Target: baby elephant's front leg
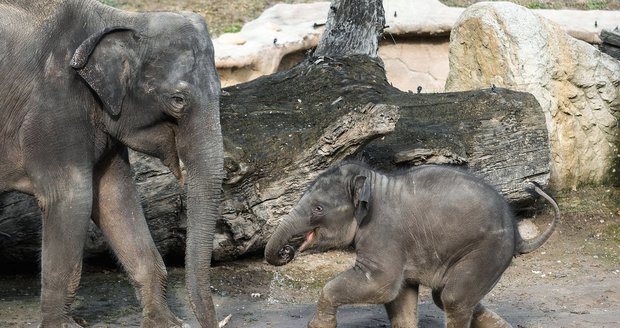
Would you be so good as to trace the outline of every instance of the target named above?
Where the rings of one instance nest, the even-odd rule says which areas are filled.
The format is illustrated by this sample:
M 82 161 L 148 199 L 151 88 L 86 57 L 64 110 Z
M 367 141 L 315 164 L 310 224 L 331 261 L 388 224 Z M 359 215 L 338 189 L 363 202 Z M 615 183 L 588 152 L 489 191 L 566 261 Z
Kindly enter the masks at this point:
M 402 279 L 402 275 L 394 275 L 378 270 L 364 270 L 357 266 L 340 274 L 326 284 L 321 293 L 317 306 L 317 310 L 315 315 L 308 325 L 308 328 L 335 328 L 337 324 L 336 319 L 336 313 L 338 306 L 346 304 L 384 304 L 393 300 L 398 294 L 401 287 Z
M 308 323 L 308 328 L 335 328 L 337 325 L 336 317 L 336 313 L 338 305 L 335 305 L 325 297 L 325 287 L 321 293 L 319 300 L 317 304 L 317 309 L 315 314 L 312 320 Z

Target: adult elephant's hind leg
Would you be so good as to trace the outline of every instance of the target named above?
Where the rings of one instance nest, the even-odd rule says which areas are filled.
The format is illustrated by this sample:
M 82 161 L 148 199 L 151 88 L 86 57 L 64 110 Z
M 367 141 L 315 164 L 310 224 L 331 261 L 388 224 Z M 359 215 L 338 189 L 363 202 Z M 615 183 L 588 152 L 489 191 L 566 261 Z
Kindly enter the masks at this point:
M 42 228 L 41 287 L 41 327 L 81 327 L 69 316 L 69 308 L 74 298 L 81 276 L 83 248 L 90 219 L 92 199 L 91 179 L 89 174 L 87 179 L 78 179 L 55 184 L 53 183 L 39 189 L 46 192 L 37 192 L 37 198 L 43 212 Z M 83 176 L 79 174 L 71 174 L 75 177 Z
M 177 327 L 183 324 L 170 310 L 165 299 L 166 269 L 162 259 L 157 250 L 149 231 L 139 200 L 138 194 L 131 175 L 126 148 L 123 147 L 96 167 L 95 182 L 95 195 L 93 211 L 93 218 L 106 237 L 111 247 L 136 287 L 138 296 L 143 306 L 143 320 L 142 327 Z
M 392 326 L 394 328 L 406 328 L 417 327 L 417 306 L 419 286 L 417 285 L 405 285 L 394 300 L 385 304 L 385 307 Z

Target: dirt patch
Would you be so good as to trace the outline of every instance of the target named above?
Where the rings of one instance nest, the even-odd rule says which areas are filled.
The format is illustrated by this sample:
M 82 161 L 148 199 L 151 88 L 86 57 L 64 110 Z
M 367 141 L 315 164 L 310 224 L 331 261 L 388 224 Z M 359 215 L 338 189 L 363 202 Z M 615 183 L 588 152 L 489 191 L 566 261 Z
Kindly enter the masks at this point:
M 556 195 L 565 215 L 557 231 L 543 247 L 533 253 L 516 258 L 496 286 L 483 301 L 486 305 L 501 315 L 515 327 L 620 327 L 620 189 L 602 189 L 598 188 Z M 334 276 L 350 267 L 356 257 L 352 252 L 334 251 L 326 253 L 301 255 L 285 267 L 274 267 L 257 258 L 216 265 L 213 269 L 212 288 L 219 318 L 232 314 L 228 327 L 304 327 L 313 315 L 315 302 L 323 285 Z M 89 327 L 134 327 L 140 324 L 140 308 L 131 285 L 123 273 L 114 270 L 85 273 L 72 312 L 80 324 Z M 14 276 L 0 276 L 0 327 L 36 327 L 38 319 L 39 291 L 40 285 L 36 276 Z M 344 306 L 338 313 L 339 327 L 390 327 L 383 307 L 379 305 Z M 171 268 L 168 292 L 169 302 L 176 314 L 192 323 L 183 282 L 183 268 Z M 433 305 L 428 289 L 422 289 L 419 308 L 420 327 L 443 327 L 443 314 Z M 542 230 L 551 220 L 551 214 L 546 211 L 531 219 Z

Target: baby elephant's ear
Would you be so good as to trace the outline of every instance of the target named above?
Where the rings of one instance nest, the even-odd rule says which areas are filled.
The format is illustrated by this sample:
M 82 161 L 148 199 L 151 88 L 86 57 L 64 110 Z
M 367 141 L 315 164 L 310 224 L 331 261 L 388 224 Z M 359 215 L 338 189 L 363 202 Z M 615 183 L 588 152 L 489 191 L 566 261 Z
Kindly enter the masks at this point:
M 355 207 L 355 211 L 354 215 L 357 221 L 359 226 L 361 226 L 366 218 L 368 214 L 369 208 L 369 200 L 371 192 L 371 186 L 369 180 L 366 176 L 359 175 L 355 177 L 353 183 L 353 202 Z

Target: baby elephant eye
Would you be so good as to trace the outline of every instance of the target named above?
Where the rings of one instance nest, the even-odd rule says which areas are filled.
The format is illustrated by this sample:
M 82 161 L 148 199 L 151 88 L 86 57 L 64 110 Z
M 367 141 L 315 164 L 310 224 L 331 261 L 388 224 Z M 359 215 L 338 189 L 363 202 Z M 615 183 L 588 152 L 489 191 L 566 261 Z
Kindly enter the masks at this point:
M 185 106 L 186 102 L 184 98 L 180 96 L 174 96 L 173 95 L 172 100 L 174 107 L 179 108 L 181 108 Z
M 318 213 L 322 213 L 324 209 L 323 208 L 321 205 L 316 205 L 314 209 L 314 211 Z

